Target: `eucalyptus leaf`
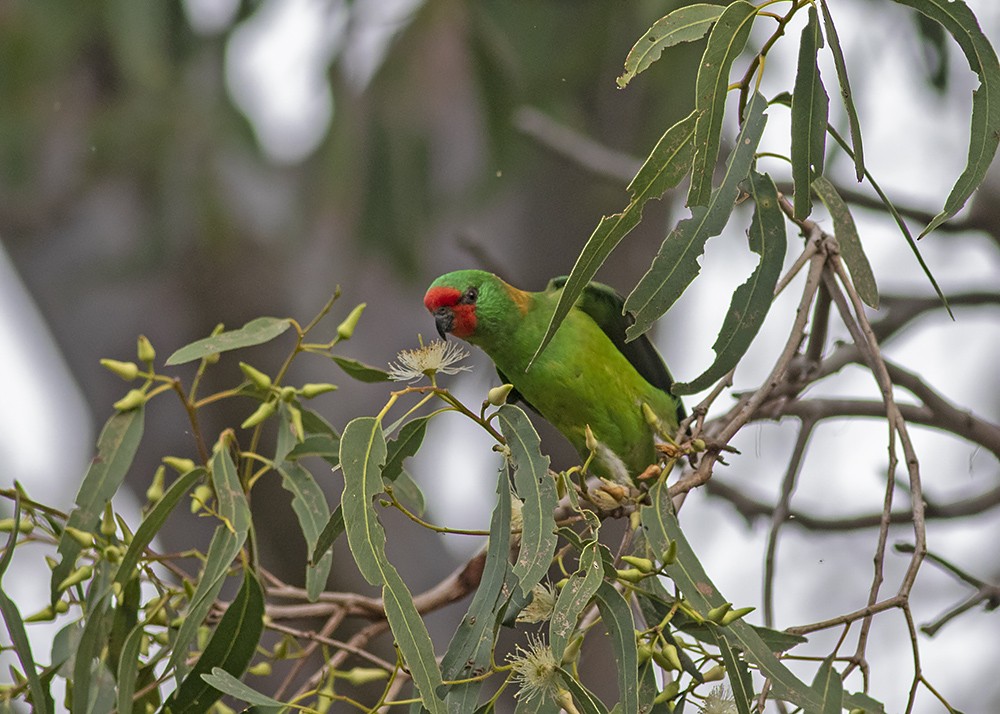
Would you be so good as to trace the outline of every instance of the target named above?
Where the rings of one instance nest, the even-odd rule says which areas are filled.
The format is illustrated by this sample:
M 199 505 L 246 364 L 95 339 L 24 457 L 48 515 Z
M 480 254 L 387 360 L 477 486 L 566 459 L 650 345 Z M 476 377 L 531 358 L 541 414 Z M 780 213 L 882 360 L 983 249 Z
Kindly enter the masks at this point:
M 330 517 L 329 507 L 324 494 L 310 472 L 295 462 L 287 462 L 278 467 L 284 488 L 293 494 L 292 507 L 296 515 L 310 554 L 315 551 L 318 541 Z M 309 563 L 306 572 L 306 590 L 310 601 L 315 602 L 325 588 L 332 565 L 332 552 L 327 551 L 318 559 Z
M 724 9 L 718 5 L 699 3 L 678 8 L 656 21 L 650 29 L 638 40 L 630 51 L 625 61 L 625 72 L 616 80 L 619 88 L 624 88 L 633 78 L 659 59 L 662 53 L 667 48 L 685 42 L 695 41 L 702 38 L 706 34 Z
M 879 303 L 879 295 L 874 275 L 863 249 L 857 229 L 849 208 L 830 181 L 820 175 L 813 183 L 813 189 L 825 205 L 833 220 L 835 235 L 840 249 L 840 253 L 850 272 L 854 287 L 861 299 L 870 307 L 877 308 Z
M 637 669 L 638 665 L 634 620 L 630 606 L 622 594 L 606 581 L 602 581 L 596 593 L 596 600 L 604 625 L 607 630 L 615 656 L 618 672 L 619 705 L 623 712 L 639 712 Z
M 567 645 L 573 636 L 578 619 L 592 599 L 604 580 L 604 573 L 600 558 L 596 541 L 587 544 L 581 554 L 577 571 L 573 573 L 559 592 L 549 624 L 549 644 L 557 661 L 561 661 Z
M 358 360 L 334 355 L 331 358 L 346 374 L 356 380 L 366 383 L 377 383 L 390 381 L 390 377 L 387 371 L 366 364 Z
M 822 12 L 825 32 L 834 61 L 834 65 L 837 73 L 841 96 L 848 120 L 852 147 L 851 155 L 854 163 L 856 177 L 859 182 L 863 180 L 865 173 L 862 137 L 859 118 L 851 89 L 842 47 L 835 25 L 826 0 L 820 0 L 820 7 Z
M 263 344 L 276 338 L 289 329 L 291 322 L 288 318 L 261 317 L 253 320 L 236 330 L 227 331 L 196 341 L 177 350 L 166 361 L 167 366 L 178 365 L 223 352 Z
M 808 21 L 801 34 L 797 72 L 792 98 L 791 113 L 791 144 L 790 148 L 794 188 L 794 214 L 797 219 L 805 219 L 811 213 L 812 201 L 810 186 L 813 180 L 823 174 L 825 155 L 825 141 L 828 122 L 829 100 L 823 84 L 817 60 L 819 49 L 823 47 L 823 39 L 815 6 L 809 6 Z

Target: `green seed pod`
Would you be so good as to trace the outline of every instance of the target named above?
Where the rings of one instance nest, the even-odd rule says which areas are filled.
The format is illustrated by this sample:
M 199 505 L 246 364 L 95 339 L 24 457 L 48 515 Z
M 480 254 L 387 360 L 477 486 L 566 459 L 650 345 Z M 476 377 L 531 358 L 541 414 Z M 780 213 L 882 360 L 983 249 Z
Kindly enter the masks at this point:
M 153 479 L 151 484 L 146 491 L 146 497 L 151 504 L 155 504 L 161 500 L 164 494 L 165 475 L 166 467 L 163 465 L 159 465 L 154 473 Z
M 513 385 L 508 383 L 488 390 L 487 401 L 490 405 L 498 407 L 506 403 L 508 396 L 513 389 Z
M 349 314 L 337 328 L 337 335 L 340 340 L 349 340 L 352 336 L 363 311 L 366 307 L 366 303 L 360 303 Z
M 134 363 L 108 359 L 101 359 L 100 364 L 107 369 L 125 381 L 133 381 L 139 374 L 139 367 Z
M 643 573 L 651 573 L 656 570 L 655 565 L 651 560 L 646 558 L 628 555 L 621 556 L 621 560 L 633 566 Z
M 154 611 L 152 615 L 147 617 L 150 625 L 166 626 L 168 625 L 168 621 L 166 609 L 161 607 L 160 609 Z
M 168 625 L 170 629 L 178 629 L 182 626 L 186 619 L 185 615 L 179 615 L 170 621 Z
M 742 618 L 757 608 L 754 607 L 746 607 L 742 608 L 734 609 L 726 613 L 722 618 L 719 624 L 722 626 L 726 626 Z
M 289 405 L 289 411 L 293 433 L 298 441 L 303 442 L 305 437 L 301 410 L 293 406 Z
M 311 399 L 321 394 L 336 390 L 338 389 L 338 386 L 330 383 L 307 383 L 300 388 L 299 393 L 301 396 L 307 399 Z
M 589 452 L 596 452 L 598 448 L 598 442 L 589 424 L 585 424 L 585 444 Z
M 269 676 L 272 672 L 272 666 L 270 662 L 262 661 L 252 666 L 247 670 L 248 674 L 256 676 Z
M 54 558 L 50 556 L 46 555 L 44 558 L 46 563 L 50 569 L 54 569 L 58 565 L 58 561 Z
M 100 526 L 100 531 L 102 535 L 109 538 L 115 535 L 117 531 L 117 524 L 114 517 L 114 513 L 112 505 L 110 501 L 108 501 L 105 507 Z
M 140 640 L 139 651 L 143 657 L 148 656 L 150 647 L 150 637 L 145 633 L 140 636 Z
M 653 649 L 651 645 L 646 642 L 642 642 L 637 645 L 638 663 L 640 667 L 647 663 L 651 658 L 653 654 Z
M 196 635 L 196 645 L 198 650 L 204 651 L 211 637 L 212 632 L 211 628 L 205 625 L 202 625 L 197 628 Z
M 355 667 L 337 676 L 355 686 L 361 686 L 371 682 L 380 681 L 389 678 L 389 673 L 385 670 L 380 668 L 364 667 Z
M 137 354 L 140 361 L 147 364 L 151 364 L 155 360 L 156 354 L 155 350 L 146 336 L 140 335 L 137 341 Z
M 34 525 L 30 520 L 20 520 L 17 524 L 17 530 L 23 534 L 28 534 L 32 532 Z M 15 527 L 15 523 L 13 518 L 0 519 L 0 532 L 10 533 Z
M 212 487 L 206 484 L 202 484 L 195 488 L 192 493 L 191 512 L 198 513 L 201 509 L 205 507 L 213 495 Z
M 93 545 L 94 541 L 94 536 L 90 533 L 73 527 L 67 526 L 64 530 L 65 534 L 69 536 L 79 543 L 82 547 L 89 547 Z
M 653 659 L 663 668 L 667 670 L 682 670 L 682 664 L 679 658 L 677 647 L 669 643 L 665 643 L 660 649 L 654 650 Z
M 107 561 L 113 564 L 120 562 L 121 559 L 124 554 L 124 550 L 118 546 L 114 545 L 107 545 L 102 550 L 102 555 Z M 119 582 L 114 584 L 119 585 Z
M 700 438 L 696 438 L 691 441 L 691 447 L 692 451 L 697 452 L 703 452 L 707 448 L 707 444 L 704 440 Z
M 659 417 L 647 403 L 643 402 L 642 405 L 642 413 L 647 424 L 656 430 L 660 429 L 661 421 Z
M 244 362 L 240 362 L 239 366 L 243 373 L 256 388 L 262 391 L 266 391 L 270 389 L 272 385 L 272 379 L 267 375 Z
M 164 630 L 155 634 L 153 638 L 155 642 L 161 645 L 169 645 L 170 641 L 169 631 Z
M 702 674 L 703 682 L 720 681 L 726 677 L 726 670 L 724 666 L 720 665 L 715 665 L 707 671 Z
M 584 641 L 584 637 L 582 634 L 578 634 L 570 640 L 564 651 L 561 664 L 567 665 L 577 660 Z
M 196 463 L 192 460 L 188 458 L 181 458 L 170 456 L 166 456 L 161 459 L 163 463 L 173 469 L 178 473 L 182 475 L 196 468 Z
M 263 402 L 241 425 L 241 428 L 245 429 L 254 427 L 260 424 L 275 413 L 276 409 L 276 402 Z
M 618 579 L 634 583 L 637 583 L 644 579 L 648 575 L 637 569 L 634 568 L 630 569 L 621 569 L 616 571 L 616 575 Z
M 661 692 L 653 700 L 654 706 L 668 701 L 676 697 L 679 693 L 679 684 L 676 680 L 666 684 Z
M 281 401 L 286 402 L 290 402 L 293 400 L 297 393 L 294 387 L 288 386 L 284 386 L 279 391 L 279 397 Z
M 93 573 L 93 568 L 88 564 L 76 569 L 61 582 L 55 590 L 60 593 L 71 587 L 80 583 L 90 578 Z
M 56 601 L 55 606 L 55 612 L 58 614 L 63 614 L 67 612 L 69 608 L 69 603 L 61 599 Z
M 146 400 L 146 395 L 141 389 L 132 389 L 122 398 L 113 404 L 113 408 L 120 412 L 125 412 L 133 410 L 142 406 Z
M 664 565 L 672 565 L 677 560 L 677 542 L 675 540 L 670 542 L 667 548 L 662 555 L 661 559 Z
M 569 690 L 563 688 L 559 688 L 553 697 L 556 702 L 566 714 L 579 714 L 579 710 L 576 706 L 571 693 Z
M 732 602 L 727 602 L 722 605 L 710 609 L 706 615 L 706 618 L 711 621 L 716 623 L 720 623 L 725 615 L 732 609 Z
M 37 612 L 23 619 L 25 623 L 42 622 L 51 621 L 55 619 L 55 611 L 51 605 L 47 605 Z

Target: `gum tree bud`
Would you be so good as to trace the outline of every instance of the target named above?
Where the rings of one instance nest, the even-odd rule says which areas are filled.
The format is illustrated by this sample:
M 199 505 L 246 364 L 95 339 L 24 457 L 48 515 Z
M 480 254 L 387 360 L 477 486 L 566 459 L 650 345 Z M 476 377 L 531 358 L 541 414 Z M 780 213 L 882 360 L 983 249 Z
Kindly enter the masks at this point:
M 624 580 L 633 583 L 638 583 L 648 575 L 635 568 L 630 569 L 621 569 L 616 571 L 616 575 L 619 580 Z
M 653 700 L 654 706 L 668 701 L 676 697 L 679 693 L 679 684 L 676 680 L 666 684 L 661 692 Z
M 580 714 L 578 709 L 575 705 L 571 692 L 567 689 L 559 688 L 553 698 L 566 714 Z
M 655 564 L 648 558 L 626 555 L 621 557 L 621 560 L 633 566 L 640 571 L 644 573 L 651 573 L 655 571 Z
M 19 532 L 23 534 L 28 534 L 32 532 L 34 525 L 30 520 L 21 520 L 17 523 L 16 527 Z M 13 518 L 0 519 L 0 532 L 8 533 L 15 529 L 15 523 Z
M 102 535 L 109 538 L 115 535 L 117 531 L 117 525 L 114 516 L 113 506 L 109 500 L 105 506 L 100 526 L 100 531 Z
M 700 438 L 696 438 L 691 441 L 691 447 L 692 451 L 697 452 L 702 452 L 706 450 L 707 446 L 706 442 Z
M 385 680 L 390 676 L 386 670 L 379 668 L 359 667 L 355 667 L 350 670 L 338 676 L 354 686 L 362 686 L 371 682 Z
M 54 620 L 56 614 L 51 605 L 47 605 L 34 614 L 33 614 L 24 618 L 24 623 L 43 622 Z
M 652 658 L 653 650 L 652 646 L 646 642 L 642 642 L 637 646 L 638 664 L 640 667 L 644 665 Z
M 301 410 L 291 405 L 288 407 L 289 411 L 292 428 L 296 438 L 300 442 L 304 441 L 305 436 Z
M 321 394 L 336 390 L 338 389 L 338 386 L 330 383 L 308 383 L 303 385 L 299 391 L 299 394 L 304 398 L 311 399 Z
M 742 618 L 751 612 L 752 612 L 757 608 L 751 607 L 740 608 L 731 610 L 724 615 L 719 624 L 722 626 L 726 626 Z
M 663 668 L 667 670 L 682 670 L 682 664 L 679 658 L 677 647 L 669 643 L 665 643 L 659 650 L 654 650 L 653 657 L 656 662 Z
M 707 619 L 718 624 L 722 622 L 723 617 L 732 609 L 732 602 L 727 602 L 719 606 L 710 609 L 706 615 Z
M 61 592 L 90 578 L 93 573 L 93 568 L 89 565 L 79 567 L 69 575 L 60 583 L 56 589 L 57 592 Z
M 139 374 L 139 367 L 134 363 L 108 359 L 101 359 L 100 364 L 107 369 L 125 381 L 133 381 Z
M 245 429 L 254 427 L 260 424 L 275 413 L 276 409 L 276 403 L 271 401 L 262 403 L 240 426 Z
M 69 536 L 79 543 L 82 547 L 89 547 L 93 545 L 94 541 L 94 537 L 91 533 L 72 527 L 67 526 L 64 530 L 65 534 Z
M 279 397 L 281 401 L 286 402 L 291 402 L 296 395 L 296 389 L 290 386 L 284 386 L 279 391 Z
M 497 407 L 501 406 L 506 403 L 507 398 L 513 389 L 513 385 L 508 383 L 488 390 L 487 401 L 490 405 Z
M 675 540 L 670 542 L 667 548 L 661 556 L 661 560 L 664 565 L 671 565 L 676 562 L 677 556 L 677 542 Z
M 151 484 L 146 491 L 146 496 L 149 501 L 154 504 L 158 502 L 164 496 L 164 487 L 166 467 L 161 464 L 154 473 L 153 479 Z
M 596 452 L 598 448 L 598 442 L 589 424 L 585 425 L 585 444 L 589 452 Z
M 716 665 L 702 674 L 703 680 L 704 682 L 719 681 L 723 680 L 726 675 L 726 670 L 724 666 L 720 665 Z
M 647 424 L 657 430 L 659 430 L 661 422 L 659 417 L 647 403 L 643 402 L 642 405 L 642 410 L 643 416 Z
M 271 378 L 267 375 L 248 364 L 244 362 L 240 362 L 239 367 L 250 382 L 258 389 L 262 391 L 266 391 L 270 389 L 272 385 Z
M 348 315 L 337 328 L 337 334 L 339 339 L 344 341 L 349 340 L 352 336 L 360 318 L 366 306 L 366 303 L 360 303 Z
M 113 404 L 113 408 L 120 412 L 130 411 L 140 407 L 146 402 L 146 394 L 141 389 L 132 389 L 122 398 Z
M 206 506 L 213 494 L 212 488 L 206 484 L 202 484 L 195 488 L 192 494 L 191 511 L 192 513 L 196 513 Z
M 182 475 L 194 469 L 196 465 L 192 459 L 169 456 L 162 457 L 162 462 Z
M 137 354 L 140 361 L 150 365 L 155 359 L 156 354 L 155 350 L 146 336 L 140 335 L 137 341 Z
M 272 665 L 266 661 L 262 661 L 250 667 L 246 673 L 256 676 L 269 676 L 272 672 Z

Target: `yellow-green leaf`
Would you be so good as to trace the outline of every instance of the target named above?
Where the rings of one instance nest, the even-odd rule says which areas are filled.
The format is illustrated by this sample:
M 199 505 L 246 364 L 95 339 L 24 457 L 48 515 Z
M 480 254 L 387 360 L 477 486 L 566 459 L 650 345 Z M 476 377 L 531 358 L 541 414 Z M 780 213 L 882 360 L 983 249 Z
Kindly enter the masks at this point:
M 699 3 L 679 8 L 656 21 L 650 29 L 638 40 L 630 51 L 625 61 L 625 72 L 616 80 L 619 88 L 624 88 L 633 78 L 659 59 L 664 49 L 685 42 L 697 41 L 706 34 L 722 12 L 723 6 Z
M 165 361 L 168 366 L 178 365 L 215 354 L 265 343 L 283 334 L 292 325 L 288 318 L 261 317 L 246 323 L 242 328 L 224 332 L 199 340 L 177 350 Z

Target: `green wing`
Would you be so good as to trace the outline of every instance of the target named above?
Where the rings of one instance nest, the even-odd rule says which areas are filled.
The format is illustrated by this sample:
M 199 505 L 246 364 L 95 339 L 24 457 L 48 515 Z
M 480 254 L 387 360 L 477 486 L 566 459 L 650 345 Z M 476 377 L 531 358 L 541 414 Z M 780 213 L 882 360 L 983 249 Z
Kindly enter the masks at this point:
M 635 368 L 638 373 L 652 385 L 670 394 L 673 382 L 672 378 L 659 353 L 645 335 L 626 343 L 626 329 L 634 323 L 633 316 L 624 311 L 624 298 L 609 286 L 595 282 L 590 282 L 575 305 L 592 318 L 617 348 Z M 561 290 L 569 277 L 561 276 L 550 281 L 546 290 Z M 676 397 L 678 422 L 687 416 L 680 399 Z

